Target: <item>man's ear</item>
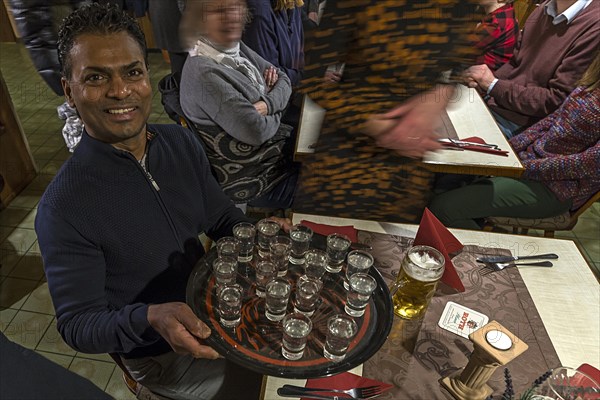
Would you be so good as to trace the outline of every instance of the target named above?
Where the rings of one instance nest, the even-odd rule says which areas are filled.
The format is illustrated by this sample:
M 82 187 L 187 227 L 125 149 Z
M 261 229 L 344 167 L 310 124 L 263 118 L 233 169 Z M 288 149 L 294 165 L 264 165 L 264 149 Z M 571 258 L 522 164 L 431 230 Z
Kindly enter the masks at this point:
M 72 91 L 71 86 L 68 80 L 64 77 L 62 77 L 61 80 L 61 84 L 64 92 L 65 98 L 67 102 L 71 107 L 76 109 L 76 106 L 72 96 Z

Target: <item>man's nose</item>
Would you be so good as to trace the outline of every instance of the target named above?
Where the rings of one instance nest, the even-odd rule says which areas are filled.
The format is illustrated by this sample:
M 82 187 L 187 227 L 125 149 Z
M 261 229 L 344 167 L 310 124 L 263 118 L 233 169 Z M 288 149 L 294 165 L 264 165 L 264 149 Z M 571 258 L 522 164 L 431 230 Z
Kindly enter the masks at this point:
M 131 94 L 131 90 L 129 85 L 127 81 L 119 76 L 111 79 L 109 90 L 107 94 L 110 97 L 121 99 L 127 97 Z

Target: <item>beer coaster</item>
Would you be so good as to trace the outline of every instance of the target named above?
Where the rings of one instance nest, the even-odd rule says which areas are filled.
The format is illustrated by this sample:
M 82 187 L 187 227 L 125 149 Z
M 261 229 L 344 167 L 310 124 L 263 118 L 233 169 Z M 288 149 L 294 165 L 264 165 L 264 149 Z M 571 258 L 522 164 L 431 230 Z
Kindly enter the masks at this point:
M 489 319 L 488 316 L 456 303 L 449 300 L 445 307 L 438 324 L 440 327 L 451 332 L 466 338 L 472 333 L 488 323 Z

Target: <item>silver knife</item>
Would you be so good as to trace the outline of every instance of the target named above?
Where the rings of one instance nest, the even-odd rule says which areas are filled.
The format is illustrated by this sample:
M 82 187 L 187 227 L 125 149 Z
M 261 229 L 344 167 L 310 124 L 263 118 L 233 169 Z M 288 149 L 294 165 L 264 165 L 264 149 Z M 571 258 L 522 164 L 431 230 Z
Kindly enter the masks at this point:
M 483 257 L 477 258 L 477 262 L 486 263 L 496 263 L 513 262 L 519 260 L 523 260 L 540 259 L 545 260 L 554 259 L 558 259 L 558 255 L 553 253 L 545 254 L 526 256 L 497 256 Z
M 280 388 L 277 390 L 277 394 L 282 397 L 286 397 L 305 398 L 321 400 L 340 400 L 347 399 L 347 397 L 332 396 L 320 395 L 312 393 L 308 393 L 287 388 Z

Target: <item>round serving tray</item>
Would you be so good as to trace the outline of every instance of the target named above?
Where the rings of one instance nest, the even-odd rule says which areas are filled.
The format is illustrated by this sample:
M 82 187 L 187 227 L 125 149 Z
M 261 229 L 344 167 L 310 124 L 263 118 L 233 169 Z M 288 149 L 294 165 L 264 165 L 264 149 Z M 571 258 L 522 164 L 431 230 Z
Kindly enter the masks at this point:
M 215 290 L 215 281 L 212 275 L 212 263 L 217 256 L 215 247 L 198 261 L 190 276 L 187 287 L 187 303 L 201 320 L 213 331 L 205 342 L 227 359 L 246 368 L 263 374 L 291 378 L 309 378 L 331 375 L 349 370 L 364 362 L 380 349 L 389 334 L 393 320 L 393 310 L 389 291 L 382 277 L 374 266 L 368 273 L 375 278 L 378 285 L 362 317 L 355 318 L 359 328 L 359 332 L 351 343 L 346 358 L 337 363 L 323 357 L 323 345 L 325 341 L 326 323 L 329 317 L 338 313 L 344 313 L 344 306 L 346 295 L 342 279 L 345 269 L 337 274 L 325 273 L 320 305 L 311 318 L 313 325 L 303 357 L 296 361 L 287 360 L 281 354 L 282 331 L 281 323 L 271 322 L 265 316 L 265 300 L 256 296 L 255 289 L 254 261 L 258 258 L 256 252 L 251 263 L 239 263 L 237 281 L 244 289 L 241 324 L 235 328 L 226 328 L 220 325 Z M 292 285 L 292 294 L 288 307 L 288 312 L 292 311 L 296 280 L 303 272 L 303 267 L 290 264 L 286 277 Z

